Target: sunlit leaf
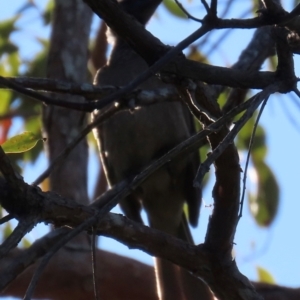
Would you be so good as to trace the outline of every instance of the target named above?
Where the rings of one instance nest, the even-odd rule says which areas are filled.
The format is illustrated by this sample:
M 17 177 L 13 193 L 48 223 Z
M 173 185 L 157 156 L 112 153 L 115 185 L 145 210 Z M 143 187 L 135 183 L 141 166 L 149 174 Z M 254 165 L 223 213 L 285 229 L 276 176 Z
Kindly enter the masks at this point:
M 184 214 L 187 218 L 188 220 L 189 211 L 187 203 L 184 203 L 183 210 Z
M 279 203 L 279 189 L 278 184 L 275 177 L 273 173 L 266 163 L 262 161 L 258 162 L 254 160 L 253 163 L 255 167 L 257 174 L 258 178 L 258 182 L 257 193 L 253 194 L 249 194 L 249 205 L 251 213 L 259 226 L 266 227 L 271 225 L 275 218 L 277 214 Z
M 8 223 L 6 223 L 4 228 L 2 232 L 3 236 L 5 239 L 9 237 L 11 234 L 13 230 L 11 225 L 9 221 Z
M 187 17 L 185 13 L 182 10 L 176 3 L 174 0 L 163 0 L 163 3 L 167 10 L 173 15 L 177 17 L 186 19 Z
M 261 267 L 257 266 L 256 268 L 258 276 L 258 281 L 261 282 L 265 283 L 274 284 L 276 283 L 272 275 L 265 269 Z
M 0 75 L 3 76 L 8 76 L 12 77 L 13 76 L 17 76 L 18 74 L 20 63 L 19 55 L 18 52 L 12 52 L 14 53 L 7 54 L 1 59 L 0 68 Z M 1 50 L 1 44 L 0 46 L 0 52 Z
M 270 71 L 274 71 L 272 72 L 276 71 L 278 63 L 277 55 L 272 55 L 274 56 L 270 56 L 268 59 L 268 63 Z
M 193 60 L 198 62 L 207 63 L 208 63 L 208 61 L 206 57 L 199 51 L 197 47 L 194 47 L 190 48 L 190 51 L 188 55 L 187 56 L 188 59 Z
M 31 132 L 22 132 L 24 133 L 15 136 L 9 139 L 4 143 L 1 145 L 3 149 L 6 153 L 21 153 L 27 151 L 31 149 L 36 145 L 38 141 L 42 139 L 35 134 Z
M 5 90 L 0 90 L 0 115 L 3 115 L 7 113 L 8 111 L 9 106 L 11 98 L 11 91 Z
M 31 245 L 32 244 L 28 239 L 24 238 L 23 237 L 21 244 L 23 248 L 29 248 Z
M 41 131 L 41 122 L 39 114 L 38 116 L 31 117 L 25 120 L 24 128 L 27 132 L 28 131 L 32 132 L 35 133 L 38 137 Z M 30 151 L 28 151 L 24 153 L 24 159 L 25 161 L 29 161 L 32 163 L 34 163 L 39 156 L 43 149 L 43 143 L 39 143 Z
M 19 68 L 20 64 L 20 60 L 19 53 L 17 52 L 13 52 L 15 53 L 11 53 L 7 58 L 7 61 L 9 65 L 10 69 L 10 76 L 14 76 L 18 75 Z
M 257 15 L 257 11 L 259 10 L 261 4 L 259 0 L 252 0 L 252 11 L 254 15 Z
M 228 93 L 228 89 L 225 89 L 219 96 L 217 100 L 218 104 L 219 104 L 220 108 L 223 108 L 227 101 L 229 92 Z

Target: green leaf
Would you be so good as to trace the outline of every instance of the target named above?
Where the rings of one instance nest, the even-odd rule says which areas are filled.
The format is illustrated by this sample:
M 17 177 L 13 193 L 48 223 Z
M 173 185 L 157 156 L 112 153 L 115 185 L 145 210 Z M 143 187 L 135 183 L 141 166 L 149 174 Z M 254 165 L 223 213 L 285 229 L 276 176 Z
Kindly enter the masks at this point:
M 36 145 L 39 140 L 43 140 L 35 134 L 31 132 L 22 132 L 24 133 L 15 136 L 9 139 L 4 143 L 1 145 L 5 153 L 21 153 L 27 151 L 31 149 Z
M 257 126 L 257 127 L 255 136 L 251 151 L 251 155 L 256 158 L 256 161 L 263 161 L 267 153 L 266 138 L 266 136 L 264 128 L 260 125 Z M 248 150 L 250 141 L 254 126 L 255 119 L 257 114 L 255 114 L 254 118 L 251 118 L 240 131 L 237 138 L 237 145 L 238 149 L 244 150 Z
M 40 116 L 36 116 L 25 120 L 24 128 L 27 132 L 28 131 L 35 133 L 37 136 L 41 131 L 41 125 Z M 33 163 L 34 163 L 39 156 L 43 149 L 43 144 L 41 143 L 39 143 L 30 151 L 25 152 L 23 158 L 25 161 L 29 161 Z
M 211 149 L 208 143 L 207 143 L 199 149 L 200 161 L 203 162 L 207 156 L 209 152 Z M 207 172 L 204 177 L 201 184 L 202 184 L 202 191 L 206 187 L 208 182 L 211 175 L 211 172 Z
M 278 63 L 277 55 L 273 55 L 275 56 L 270 56 L 268 59 L 268 63 L 270 71 L 274 71 L 272 72 L 276 71 Z
M 197 48 L 198 47 L 189 47 L 190 51 L 187 55 L 187 57 L 190 61 L 191 60 L 203 63 L 209 64 L 209 62 L 207 58 L 207 57 L 204 56 Z
M 10 69 L 10 75 L 13 76 L 17 76 L 19 71 L 19 67 L 21 62 L 20 61 L 19 53 L 17 52 L 13 52 L 15 53 L 11 53 L 7 58 L 7 61 L 9 65 Z
M 52 13 L 54 8 L 55 4 L 53 0 L 49 0 L 46 7 L 45 11 L 44 11 L 42 16 L 44 20 L 44 24 L 47 25 L 51 22 Z
M 10 101 L 11 100 L 12 92 L 8 90 L 0 90 L 0 114 L 2 115 L 8 112 Z
M 12 32 L 17 30 L 19 29 L 15 26 L 15 22 L 18 20 L 20 16 L 18 15 L 14 17 L 1 22 L 0 23 L 0 33 L 1 39 L 6 40 L 7 40 Z
M 0 54 L 3 55 L 5 53 L 10 54 L 14 53 L 18 51 L 18 47 L 16 45 L 9 41 L 5 42 L 1 39 L 0 40 Z
M 276 283 L 272 275 L 265 269 L 261 267 L 257 266 L 256 268 L 258 276 L 258 281 L 261 282 L 272 284 L 274 284 Z
M 27 238 L 23 238 L 22 241 L 22 247 L 25 248 L 29 248 L 32 244 Z
M 223 108 L 226 103 L 228 99 L 229 91 L 228 89 L 225 89 L 219 96 L 217 100 L 218 105 L 219 103 L 220 108 Z
M 258 177 L 258 186 L 256 194 L 249 194 L 248 198 L 249 202 L 250 211 L 258 225 L 264 227 L 270 226 L 274 220 L 277 214 L 279 203 L 279 188 L 275 176 L 269 167 L 265 162 L 261 161 L 257 161 L 253 161 Z
M 176 3 L 174 0 L 163 0 L 163 3 L 166 8 L 171 14 L 180 18 L 188 19 L 185 13 L 182 10 Z
M 13 230 L 11 225 L 8 221 L 8 223 L 6 223 L 4 228 L 2 232 L 4 239 L 8 238 L 11 234 Z
M 252 11 L 254 16 L 257 16 L 257 12 L 260 8 L 261 6 L 260 1 L 256 0 L 252 0 Z

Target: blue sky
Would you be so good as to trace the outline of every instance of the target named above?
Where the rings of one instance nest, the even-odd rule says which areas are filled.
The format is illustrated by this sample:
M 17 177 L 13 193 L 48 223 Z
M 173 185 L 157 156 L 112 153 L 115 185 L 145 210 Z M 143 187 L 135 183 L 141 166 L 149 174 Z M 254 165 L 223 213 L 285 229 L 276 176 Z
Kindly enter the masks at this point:
M 257 226 L 250 214 L 246 204 L 244 208 L 244 215 L 239 224 L 235 240 L 236 244 L 234 252 L 239 268 L 246 276 L 253 280 L 257 280 L 256 266 L 260 266 L 266 269 L 271 273 L 278 284 L 296 287 L 300 286 L 299 278 L 300 262 L 298 258 L 300 251 L 300 243 L 297 233 L 300 227 L 300 220 L 299 213 L 300 209 L 299 192 L 297 188 L 299 183 L 300 153 L 300 122 L 299 113 L 300 103 L 298 98 L 288 95 L 274 95 L 270 99 L 261 119 L 262 126 L 266 129 L 268 149 L 267 161 L 275 174 L 280 186 L 280 203 L 279 212 L 271 228 L 263 229 Z M 149 24 L 148 29 L 166 43 L 172 45 L 184 38 L 199 26 L 195 22 L 170 18 L 162 6 Z M 20 45 L 23 59 L 30 59 L 34 53 L 39 50 L 39 43 L 34 40 L 38 37 L 48 38 L 50 29 L 43 27 L 39 20 L 38 10 L 32 8 L 18 22 L 19 27 L 25 29 L 14 35 L 12 39 Z M 218 51 L 211 54 L 210 60 L 214 65 L 230 66 L 237 60 L 240 53 L 251 38 L 252 31 L 246 30 L 236 30 L 234 34 L 230 34 Z M 118 243 L 102 237 L 99 244 L 102 248 L 139 259 L 152 265 L 152 258 L 140 251 L 133 251 Z M 200 227 L 193 231 L 197 242 L 203 241 L 208 217 L 211 212 L 211 208 L 203 207 L 201 212 Z M 41 157 L 35 165 L 26 167 L 25 180 L 29 182 L 33 181 L 46 165 L 45 159 Z M 15 11 L 20 8 L 21 1 L 12 0 L 9 5 L 3 6 L 0 12 L 0 21 L 14 15 Z M 251 1 L 242 0 L 230 13 L 230 17 L 238 17 L 249 9 L 246 4 Z M 90 189 L 92 189 L 93 181 L 95 177 L 97 164 L 92 152 L 89 167 Z M 199 1 L 194 0 L 188 7 L 194 16 L 201 15 L 203 11 Z M 207 205 L 212 204 L 211 190 L 212 182 L 204 193 L 204 200 Z M 44 233 L 46 229 L 42 226 L 29 236 L 32 239 L 36 238 Z M 41 10 L 45 6 L 47 0 L 34 1 Z M 224 32 L 217 32 L 213 34 L 212 41 L 216 41 Z M 290 116 L 286 114 L 286 109 L 298 123 L 298 127 L 292 124 Z M 11 134 L 22 130 L 21 125 L 17 123 Z M 299 75 L 299 59 L 295 56 L 296 71 Z M 285 9 L 290 9 L 291 1 L 284 1 Z M 97 28 L 97 22 L 96 18 L 93 27 Z M 209 47 L 203 49 L 205 54 Z M 243 156 L 241 162 L 244 168 Z

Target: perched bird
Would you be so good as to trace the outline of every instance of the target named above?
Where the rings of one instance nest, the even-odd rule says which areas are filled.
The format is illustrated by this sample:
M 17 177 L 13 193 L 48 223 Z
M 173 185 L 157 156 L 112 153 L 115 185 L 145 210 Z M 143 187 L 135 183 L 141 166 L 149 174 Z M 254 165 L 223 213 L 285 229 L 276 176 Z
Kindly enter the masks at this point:
M 142 171 L 145 167 L 178 144 L 192 135 L 195 131 L 193 119 L 187 108 L 178 97 L 178 101 L 158 103 L 132 111 L 127 110 L 118 112 L 100 125 L 94 132 L 98 142 L 101 158 L 107 179 L 111 186 L 125 179 L 130 178 Z M 199 156 L 197 152 L 170 162 L 152 175 L 131 195 L 121 201 L 120 205 L 126 216 L 138 222 L 142 222 L 140 211 L 143 207 L 147 214 L 150 226 L 187 241 L 192 242 L 183 208 L 184 203 L 188 203 L 188 220 L 193 227 L 197 225 L 201 200 L 201 190 L 193 188 L 193 181 L 199 162 Z M 119 36 L 112 32 L 114 40 L 113 47 L 107 64 L 99 70 L 95 78 L 95 84 L 99 86 L 109 85 L 122 86 L 127 84 L 148 68 L 146 62 Z M 167 261 L 156 258 L 156 270 L 160 299 L 166 300 L 187 299 L 198 299 L 195 291 L 189 292 L 185 291 L 185 287 L 180 287 L 182 279 L 178 273 L 185 273 L 185 279 L 193 276 Z M 120 5 L 128 13 L 135 17 L 144 26 L 162 0 L 120 0 Z M 142 89 L 155 89 L 168 86 L 157 78 L 153 76 L 138 87 Z M 99 111 L 95 111 L 93 117 L 96 118 Z

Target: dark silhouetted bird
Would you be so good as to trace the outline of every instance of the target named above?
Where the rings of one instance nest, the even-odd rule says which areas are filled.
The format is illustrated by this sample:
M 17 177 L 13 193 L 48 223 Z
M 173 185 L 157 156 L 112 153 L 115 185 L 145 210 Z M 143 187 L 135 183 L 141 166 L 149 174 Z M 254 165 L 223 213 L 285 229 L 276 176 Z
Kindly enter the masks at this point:
M 130 178 L 140 172 L 149 164 L 175 146 L 189 137 L 195 132 L 192 116 L 185 105 L 179 101 L 159 103 L 132 111 L 126 110 L 117 113 L 104 122 L 94 131 L 99 145 L 101 158 L 109 184 L 113 185 L 125 179 Z M 120 205 L 126 216 L 141 223 L 140 210 L 142 206 L 147 213 L 150 226 L 188 241 L 192 242 L 183 209 L 184 203 L 188 203 L 188 216 L 191 226 L 197 226 L 201 199 L 201 190 L 193 188 L 193 181 L 199 162 L 198 152 L 184 157 L 170 162 L 152 175 L 130 196 L 121 201 Z M 107 85 L 122 86 L 127 84 L 148 68 L 146 62 L 120 37 L 112 32 L 114 42 L 111 54 L 106 65 L 98 71 L 94 83 L 99 86 Z M 169 300 L 186 299 L 190 300 L 197 299 L 197 280 L 192 275 L 167 261 L 156 258 L 156 272 L 159 289 L 160 299 Z M 162 0 L 125 0 L 119 2 L 123 9 L 134 17 L 144 26 Z M 153 76 L 138 87 L 142 89 L 155 89 L 168 86 L 157 78 Z M 185 280 L 193 283 L 193 288 L 186 289 Z M 100 112 L 94 111 L 94 118 Z

